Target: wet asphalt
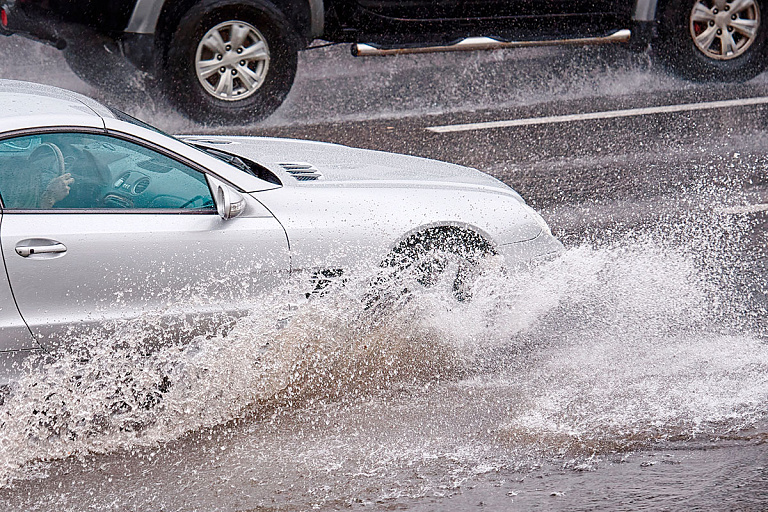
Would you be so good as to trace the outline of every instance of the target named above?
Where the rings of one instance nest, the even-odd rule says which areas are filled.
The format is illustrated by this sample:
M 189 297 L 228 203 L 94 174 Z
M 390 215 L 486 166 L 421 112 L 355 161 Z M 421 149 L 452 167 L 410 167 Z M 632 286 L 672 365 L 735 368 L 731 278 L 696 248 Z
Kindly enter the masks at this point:
M 744 84 L 697 84 L 679 80 L 653 64 L 648 55 L 632 53 L 620 47 L 538 48 L 498 52 L 358 59 L 351 56 L 345 47 L 332 47 L 303 53 L 296 84 L 285 105 L 271 118 L 259 125 L 224 129 L 190 124 L 145 89 L 119 86 L 113 91 L 96 91 L 73 76 L 55 50 L 12 38 L 0 41 L 2 53 L 20 55 L 26 66 L 5 67 L 1 76 L 62 85 L 99 97 L 167 130 L 180 133 L 230 133 L 310 139 L 439 159 L 478 168 L 511 185 L 547 218 L 555 233 L 569 245 L 577 245 L 586 237 L 598 240 L 623 230 L 648 229 L 701 208 L 737 211 L 751 223 L 749 234 L 736 250 L 744 262 L 745 285 L 756 301 L 764 301 L 766 217 L 754 207 L 768 202 L 768 105 L 759 105 L 470 131 L 442 134 L 427 130 L 432 126 L 568 115 L 768 96 L 768 73 Z M 536 474 L 514 485 L 479 482 L 452 499 L 410 503 L 413 510 L 501 510 L 510 508 L 520 487 L 529 486 L 534 495 L 518 509 L 656 509 L 668 507 L 680 486 L 701 487 L 710 498 L 688 504 L 694 509 L 724 502 L 724 509 L 759 510 L 766 497 L 765 448 L 759 435 L 757 441 L 710 446 L 688 445 L 674 447 L 675 462 L 654 451 L 635 455 L 595 472 L 562 474 L 552 467 L 539 485 Z M 653 478 L 661 500 L 652 501 L 647 490 L 633 497 L 630 481 Z M 728 466 L 739 459 L 739 472 L 720 486 L 712 478 L 728 475 Z M 569 492 L 569 501 L 558 502 L 562 490 Z

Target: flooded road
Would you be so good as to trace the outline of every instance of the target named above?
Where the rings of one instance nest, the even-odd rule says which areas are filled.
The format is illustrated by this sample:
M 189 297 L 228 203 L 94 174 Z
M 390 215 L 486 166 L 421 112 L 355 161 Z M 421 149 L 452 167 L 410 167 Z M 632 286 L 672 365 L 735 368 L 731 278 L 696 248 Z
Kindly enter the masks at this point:
M 592 49 L 549 64 L 554 50 L 370 61 L 352 67 L 337 53 L 307 56 L 289 102 L 265 126 L 243 127 L 243 133 L 306 137 L 423 155 L 475 166 L 505 180 L 541 209 L 568 249 L 561 259 L 506 274 L 489 261 L 469 303 L 457 303 L 437 291 L 420 293 L 392 307 L 368 311 L 361 300 L 372 269 L 360 269 L 347 283 L 304 305 L 281 330 L 268 321 L 280 305 L 279 295 L 261 298 L 226 337 L 212 336 L 186 347 L 170 347 L 153 357 L 138 357 L 130 343 L 145 331 L 140 322 L 122 331 L 78 341 L 96 347 L 90 360 L 64 359 L 32 374 L 0 406 L 0 509 L 5 510 L 486 510 L 764 510 L 768 501 L 768 346 L 765 335 L 765 217 L 758 207 L 765 199 L 765 112 L 761 107 L 702 116 L 697 114 L 439 136 L 424 131 L 426 125 L 512 115 L 524 117 L 635 106 L 655 95 L 673 101 L 764 94 L 765 76 L 735 89 L 688 85 L 647 69 L 641 58 L 626 64 L 624 54 Z M 164 110 L 131 101 L 121 97 L 134 112 L 175 131 L 202 131 Z M 455 59 L 464 64 L 466 79 L 442 78 Z M 501 71 L 512 63 L 529 72 L 510 81 Z M 170 381 L 158 403 L 146 399 L 165 377 Z M 443 84 L 443 88 L 417 85 L 418 76 Z M 346 89 L 317 88 L 343 79 Z M 353 101 L 363 89 L 370 95 L 364 102 Z M 88 90 L 65 72 L 62 79 Z
M 134 358 L 112 338 L 101 341 L 106 349 L 88 362 L 61 361 L 23 381 L 3 406 L 2 457 L 5 478 L 17 479 L 0 493 L 5 510 L 80 510 L 91 507 L 103 510 L 293 510 L 380 507 L 429 508 L 475 498 L 501 508 L 505 502 L 571 510 L 607 498 L 610 509 L 634 496 L 650 508 L 677 506 L 679 497 L 713 505 L 699 493 L 716 482 L 695 478 L 706 471 L 697 469 L 667 490 L 658 490 L 646 474 L 663 480 L 697 465 L 726 473 L 742 487 L 732 486 L 727 494 L 758 510 L 765 495 L 765 472 L 759 462 L 765 454 L 765 398 L 768 393 L 768 346 L 749 318 L 765 312 L 746 309 L 722 264 L 730 247 L 708 237 L 732 225 L 706 226 L 690 246 L 670 244 L 671 235 L 630 236 L 615 244 L 573 246 L 558 261 L 507 276 L 490 267 L 467 304 L 457 304 L 439 293 L 423 293 L 389 311 L 363 312 L 355 281 L 304 307 L 284 331 L 266 329 L 260 307 L 224 338 L 203 339 L 194 347 L 164 351 L 150 363 Z M 110 409 L 109 404 L 130 400 L 136 388 L 125 386 L 129 376 L 155 382 L 170 375 L 171 387 L 152 408 Z M 729 470 L 730 459 L 705 454 L 734 452 L 750 463 Z M 643 481 L 623 481 L 634 473 Z

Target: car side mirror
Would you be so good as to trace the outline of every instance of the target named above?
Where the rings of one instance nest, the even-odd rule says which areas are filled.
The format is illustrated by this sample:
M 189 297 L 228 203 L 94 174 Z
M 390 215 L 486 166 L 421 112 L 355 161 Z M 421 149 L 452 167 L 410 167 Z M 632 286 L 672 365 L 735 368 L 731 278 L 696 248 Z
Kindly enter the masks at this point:
M 242 213 L 245 208 L 246 203 L 243 195 L 229 185 L 207 174 L 208 182 L 213 194 L 218 213 L 222 219 L 227 220 L 235 217 Z

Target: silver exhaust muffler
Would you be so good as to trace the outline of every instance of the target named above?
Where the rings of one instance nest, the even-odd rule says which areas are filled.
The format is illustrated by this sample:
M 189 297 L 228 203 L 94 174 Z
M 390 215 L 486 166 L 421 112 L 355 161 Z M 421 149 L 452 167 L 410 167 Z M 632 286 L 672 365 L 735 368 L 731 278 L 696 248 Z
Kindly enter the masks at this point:
M 612 43 L 624 43 L 630 41 L 631 31 L 626 28 L 604 37 L 596 37 L 555 40 L 531 41 L 501 41 L 487 37 L 470 37 L 453 44 L 437 46 L 392 48 L 379 48 L 373 45 L 358 43 L 353 44 L 351 48 L 352 56 L 382 56 L 447 52 L 489 50 L 539 46 L 570 45 L 592 45 Z

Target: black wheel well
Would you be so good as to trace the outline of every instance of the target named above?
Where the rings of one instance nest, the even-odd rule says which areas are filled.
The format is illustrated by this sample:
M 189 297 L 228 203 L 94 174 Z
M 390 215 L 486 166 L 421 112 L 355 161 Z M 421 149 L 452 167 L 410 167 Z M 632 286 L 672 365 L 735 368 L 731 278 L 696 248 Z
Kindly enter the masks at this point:
M 216 4 L 225 3 L 221 0 L 181 0 L 177 1 L 166 1 L 162 9 L 155 32 L 155 45 L 160 49 L 165 60 L 171 40 L 184 15 L 197 5 L 205 3 Z M 283 13 L 296 32 L 301 37 L 304 47 L 311 41 L 311 19 L 309 3 L 307 0 L 259 0 L 265 3 L 269 4 L 277 10 Z M 232 0 L 229 5 L 241 4 L 245 5 L 254 4 L 247 0 L 237 1 Z
M 403 259 L 412 257 L 420 252 L 438 248 L 463 251 L 468 254 L 487 255 L 498 254 L 493 244 L 479 233 L 467 227 L 446 225 L 427 228 L 412 234 L 397 244 L 391 251 L 384 263 L 385 267 Z

